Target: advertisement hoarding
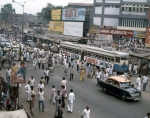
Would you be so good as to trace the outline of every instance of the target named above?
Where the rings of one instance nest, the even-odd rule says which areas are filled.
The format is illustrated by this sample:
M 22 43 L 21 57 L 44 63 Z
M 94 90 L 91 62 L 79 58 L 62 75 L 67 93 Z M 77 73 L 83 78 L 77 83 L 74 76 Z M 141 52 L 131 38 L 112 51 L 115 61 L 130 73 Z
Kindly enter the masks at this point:
M 89 33 L 96 34 L 98 33 L 98 28 L 93 26 L 91 26 L 89 30 Z
M 53 9 L 51 13 L 52 20 L 61 20 L 61 9 Z
M 146 34 L 145 43 L 145 47 L 150 47 L 150 28 L 146 28 Z
M 68 35 L 80 37 L 83 37 L 83 22 L 64 22 L 64 35 Z
M 64 22 L 60 21 L 50 21 L 49 26 L 49 31 L 55 33 L 64 34 Z
M 62 12 L 62 20 L 68 20 L 71 21 L 69 20 L 76 21 L 85 21 L 85 17 L 86 9 L 84 8 L 70 8 L 66 9 L 63 9 Z
M 100 34 L 104 34 L 116 36 L 122 36 L 133 37 L 134 33 L 132 30 L 125 30 L 111 29 L 107 29 L 101 28 L 100 30 Z
M 15 61 L 12 63 L 11 71 L 12 69 L 11 79 L 11 83 L 25 83 L 26 81 L 26 63 L 25 62 Z

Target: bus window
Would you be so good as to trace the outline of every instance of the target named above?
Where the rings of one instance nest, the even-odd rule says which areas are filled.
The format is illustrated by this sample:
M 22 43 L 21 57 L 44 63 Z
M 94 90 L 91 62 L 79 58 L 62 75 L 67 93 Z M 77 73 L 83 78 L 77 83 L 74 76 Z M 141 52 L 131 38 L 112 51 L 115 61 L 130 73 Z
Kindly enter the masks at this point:
M 107 61 L 107 57 L 105 55 L 105 61 Z
M 87 56 L 87 52 L 84 52 L 84 55 Z
M 102 56 L 100 54 L 99 56 L 99 60 L 102 60 Z
M 104 56 L 102 56 L 102 60 L 104 60 Z
M 114 62 L 114 58 L 110 58 L 112 59 L 109 61 Z
M 121 57 L 121 60 L 129 60 L 125 57 Z
M 116 62 L 119 63 L 120 63 L 120 57 L 116 57 Z
M 95 58 L 98 59 L 98 54 L 96 54 Z

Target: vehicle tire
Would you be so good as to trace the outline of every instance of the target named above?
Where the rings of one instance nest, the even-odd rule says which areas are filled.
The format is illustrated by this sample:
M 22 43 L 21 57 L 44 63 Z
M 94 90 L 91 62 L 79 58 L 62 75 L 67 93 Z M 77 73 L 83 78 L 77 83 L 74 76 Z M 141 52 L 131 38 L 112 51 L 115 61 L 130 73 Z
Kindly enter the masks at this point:
M 104 92 L 102 93 L 107 93 L 107 90 L 104 86 L 102 90 Z
M 124 101 L 126 101 L 126 95 L 124 94 L 122 94 L 121 99 Z

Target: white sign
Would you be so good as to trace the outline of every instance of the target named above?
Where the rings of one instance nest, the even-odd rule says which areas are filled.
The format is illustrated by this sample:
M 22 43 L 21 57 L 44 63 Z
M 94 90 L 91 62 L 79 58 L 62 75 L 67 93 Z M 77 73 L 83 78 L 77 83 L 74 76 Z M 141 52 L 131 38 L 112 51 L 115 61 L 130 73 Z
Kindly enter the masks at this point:
M 72 36 L 83 37 L 83 22 L 64 22 L 64 35 L 68 35 Z

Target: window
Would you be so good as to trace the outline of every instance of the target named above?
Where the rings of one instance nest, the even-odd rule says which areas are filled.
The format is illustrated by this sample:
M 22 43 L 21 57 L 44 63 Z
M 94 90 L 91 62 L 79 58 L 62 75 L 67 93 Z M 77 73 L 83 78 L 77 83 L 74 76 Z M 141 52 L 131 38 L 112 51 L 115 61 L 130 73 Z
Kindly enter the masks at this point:
M 114 86 L 119 87 L 119 83 L 116 81 L 114 81 Z
M 120 57 L 116 57 L 116 62 L 119 63 L 120 63 Z
M 106 82 L 110 84 L 113 84 L 113 80 L 112 79 L 108 79 Z

